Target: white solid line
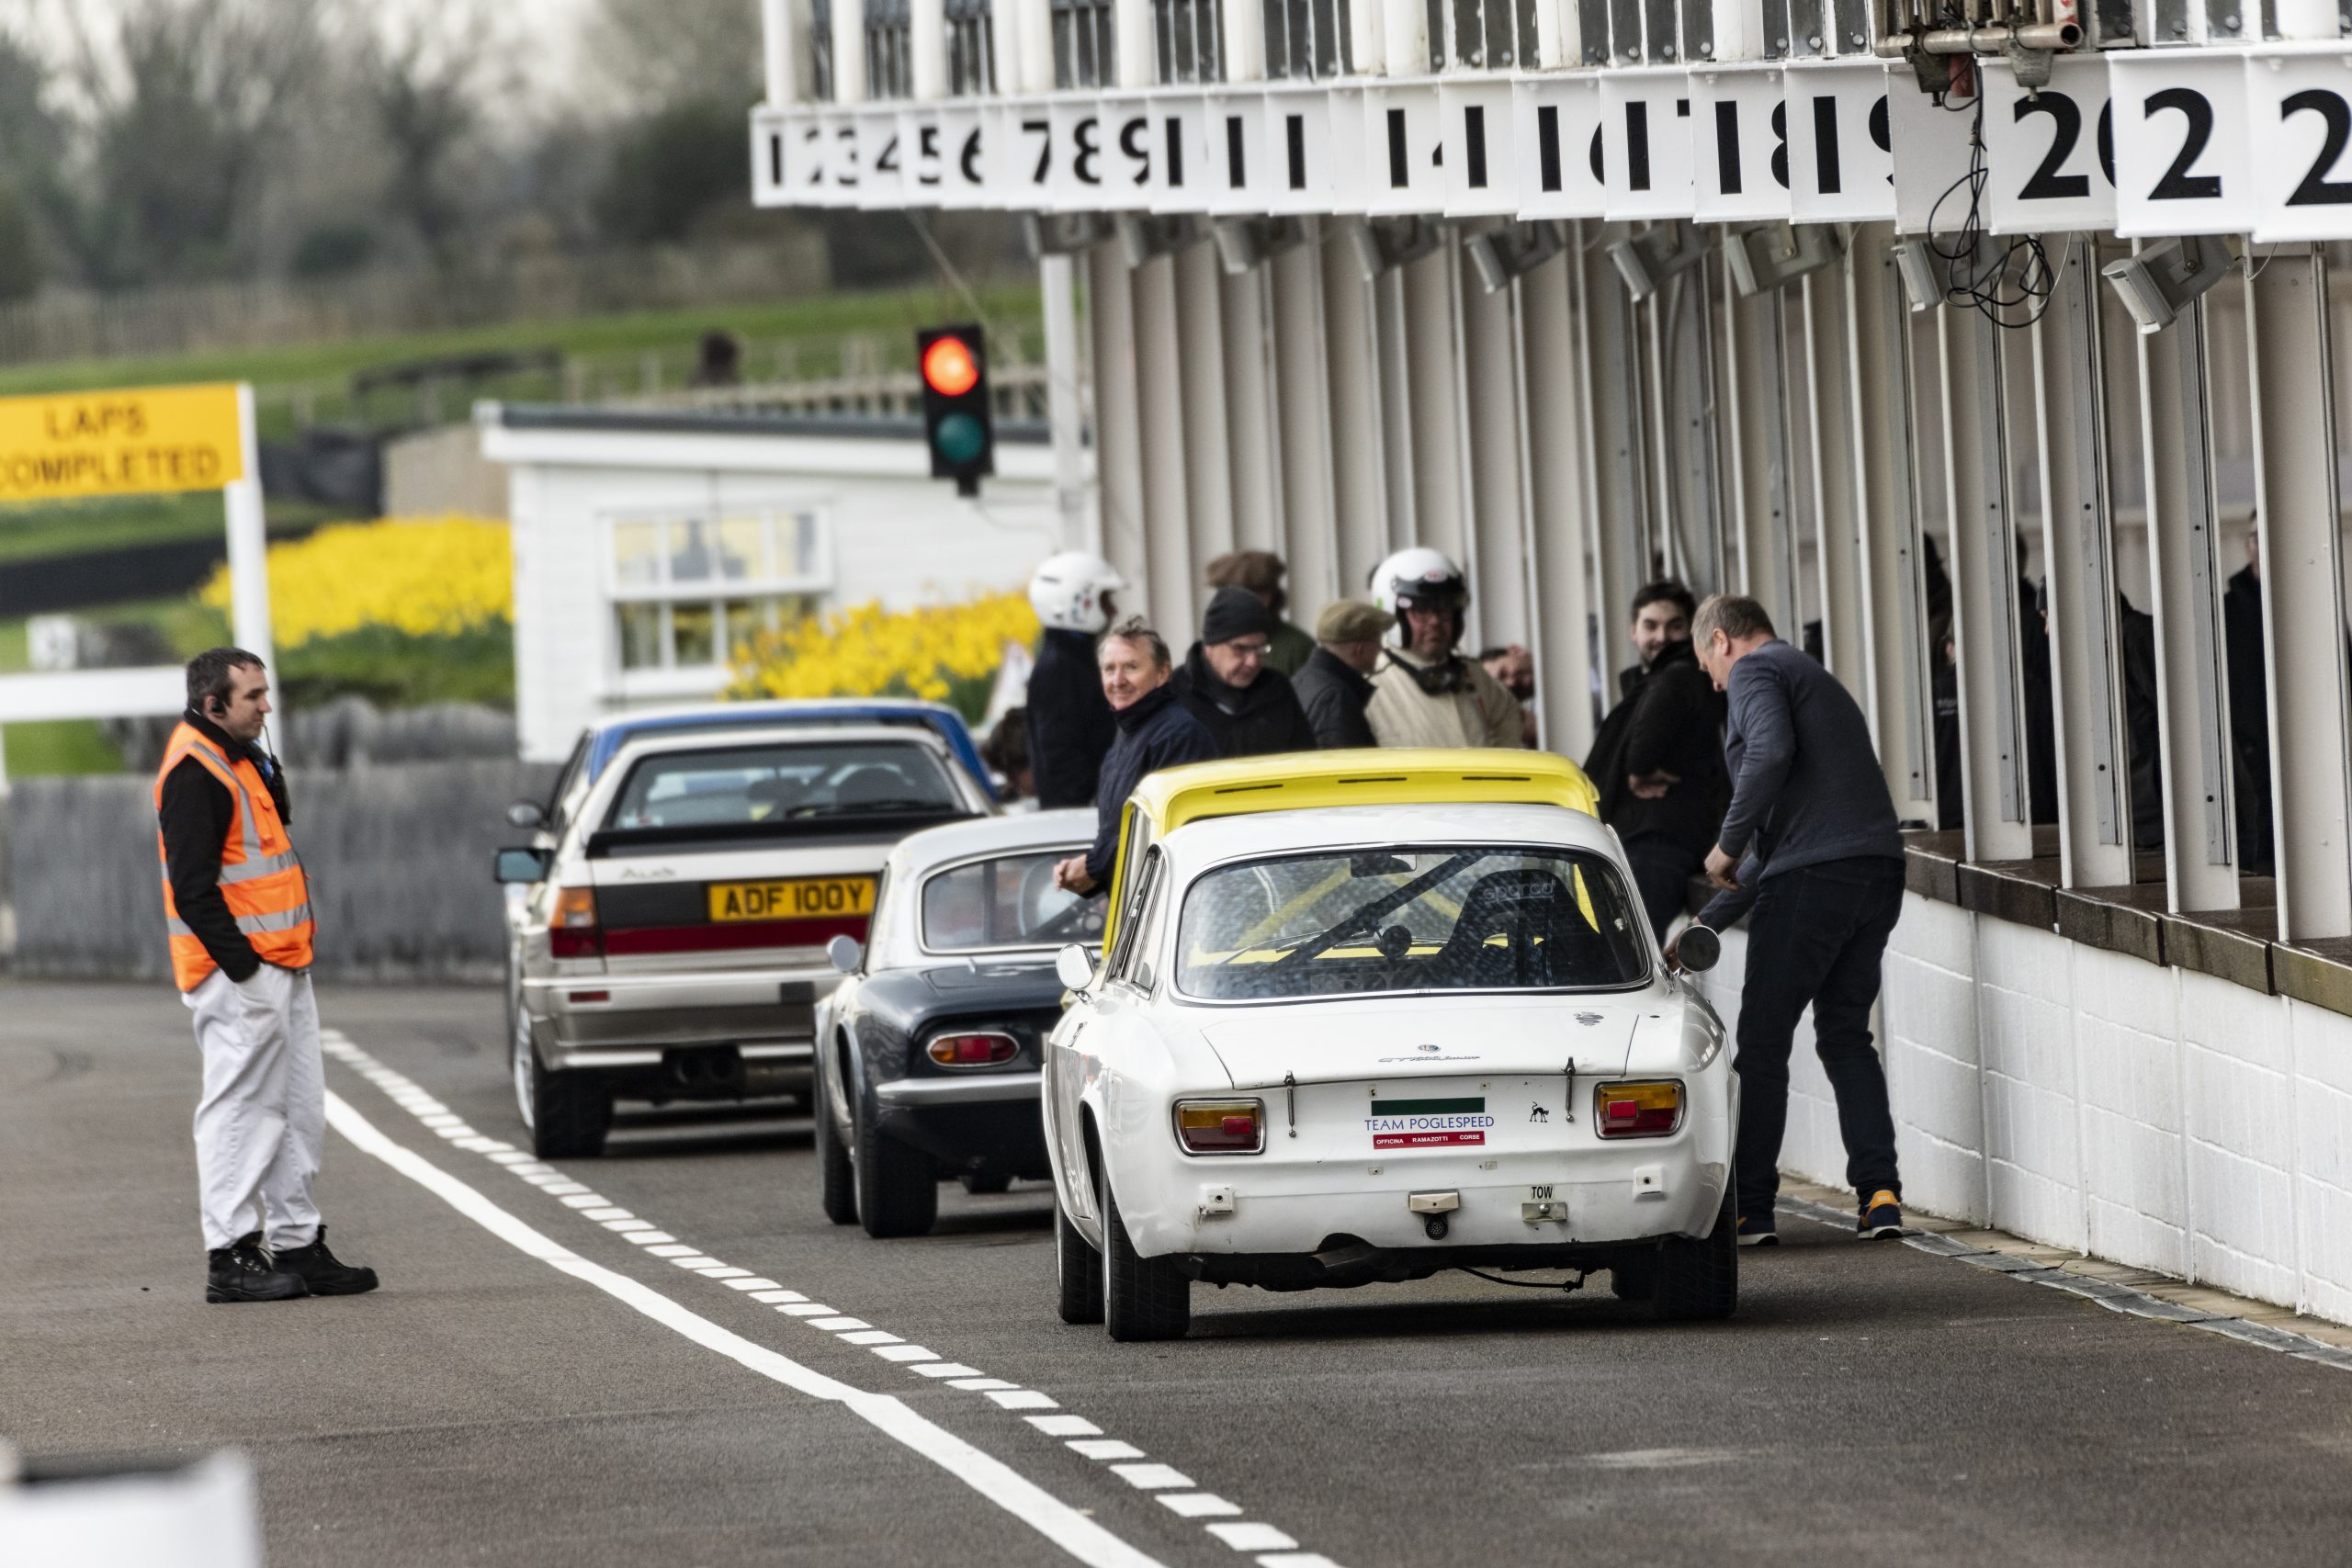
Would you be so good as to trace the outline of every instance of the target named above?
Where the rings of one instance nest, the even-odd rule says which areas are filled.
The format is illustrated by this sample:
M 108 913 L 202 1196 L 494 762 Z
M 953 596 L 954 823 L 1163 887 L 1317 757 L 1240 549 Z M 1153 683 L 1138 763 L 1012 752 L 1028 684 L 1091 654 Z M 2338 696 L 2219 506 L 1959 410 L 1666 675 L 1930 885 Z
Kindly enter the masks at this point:
M 340 1097 L 329 1091 L 324 1097 L 327 1122 L 356 1146 L 431 1191 L 462 1214 L 516 1249 L 595 1288 L 664 1326 L 771 1380 L 811 1397 L 836 1402 L 1021 1521 L 1091 1568 L 1165 1568 L 1162 1564 L 1028 1480 L 1008 1465 L 916 1413 L 894 1396 L 859 1391 L 721 1327 L 646 1286 L 574 1254 L 496 1205 L 476 1190 L 383 1134 Z

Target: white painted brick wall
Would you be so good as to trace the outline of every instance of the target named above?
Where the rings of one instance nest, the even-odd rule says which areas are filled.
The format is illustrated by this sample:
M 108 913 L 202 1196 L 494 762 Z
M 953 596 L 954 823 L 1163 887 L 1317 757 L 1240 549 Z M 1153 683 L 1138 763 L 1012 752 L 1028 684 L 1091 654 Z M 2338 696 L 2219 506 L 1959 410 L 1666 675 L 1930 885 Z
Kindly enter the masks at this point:
M 1918 1207 L 2352 1323 L 2352 1020 L 2200 975 L 2160 967 L 1910 895 L 1888 952 L 1879 1032 L 1894 1109 L 1906 1197 Z M 1812 1051 L 1808 1019 L 1792 1060 L 1792 1103 L 1782 1167 L 1819 1181 L 1842 1182 L 1844 1156 L 1826 1086 Z M 1733 931 L 1703 990 L 1734 1029 L 1746 954 L 1745 933 Z

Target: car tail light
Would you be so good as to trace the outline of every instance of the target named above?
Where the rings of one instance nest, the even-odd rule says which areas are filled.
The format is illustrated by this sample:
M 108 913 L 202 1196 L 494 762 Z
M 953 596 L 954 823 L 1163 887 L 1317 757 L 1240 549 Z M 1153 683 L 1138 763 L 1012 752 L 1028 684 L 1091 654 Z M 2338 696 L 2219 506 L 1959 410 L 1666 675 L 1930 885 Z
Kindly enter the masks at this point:
M 1019 1053 L 1018 1042 L 1011 1035 L 998 1032 L 967 1032 L 934 1035 L 926 1045 L 927 1055 L 937 1065 L 953 1067 L 970 1067 L 1000 1065 L 1012 1060 Z
M 1653 1137 L 1669 1134 L 1678 1129 L 1682 1112 L 1682 1084 L 1678 1080 L 1608 1083 L 1596 1086 L 1594 1123 L 1602 1138 Z
M 1198 1154 L 1256 1154 L 1263 1148 L 1263 1108 L 1261 1100 L 1179 1100 L 1175 1107 L 1175 1127 L 1180 1143 L 1187 1152 Z
M 559 959 L 604 957 L 604 950 L 594 887 L 590 886 L 558 886 L 548 929 L 551 956 Z

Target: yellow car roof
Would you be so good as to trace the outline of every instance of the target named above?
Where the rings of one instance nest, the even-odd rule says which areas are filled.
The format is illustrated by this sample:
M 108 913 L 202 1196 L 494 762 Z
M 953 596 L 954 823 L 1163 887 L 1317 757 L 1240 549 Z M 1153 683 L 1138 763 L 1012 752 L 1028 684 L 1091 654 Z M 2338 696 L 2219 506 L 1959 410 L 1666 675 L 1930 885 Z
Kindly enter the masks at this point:
M 1149 774 L 1136 787 L 1131 802 L 1152 818 L 1162 835 L 1197 818 L 1250 813 L 1363 805 L 1500 803 L 1557 806 L 1597 817 L 1598 792 L 1577 764 L 1551 752 L 1507 749 L 1383 749 L 1288 753 L 1183 765 Z

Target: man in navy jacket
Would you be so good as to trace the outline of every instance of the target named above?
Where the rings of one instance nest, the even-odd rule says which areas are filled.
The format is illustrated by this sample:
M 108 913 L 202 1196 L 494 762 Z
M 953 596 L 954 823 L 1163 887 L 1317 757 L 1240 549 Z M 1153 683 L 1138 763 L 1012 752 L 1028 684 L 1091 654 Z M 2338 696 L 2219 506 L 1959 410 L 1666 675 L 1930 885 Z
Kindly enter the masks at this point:
M 1089 852 L 1064 860 L 1057 865 L 1057 886 L 1090 895 L 1108 886 L 1114 866 L 1124 806 L 1137 783 L 1158 769 L 1217 758 L 1219 750 L 1208 731 L 1178 699 L 1170 683 L 1172 660 L 1165 640 L 1136 617 L 1110 630 L 1097 651 L 1103 694 L 1113 710 L 1119 733 L 1102 765 L 1097 793 L 1098 833 Z

